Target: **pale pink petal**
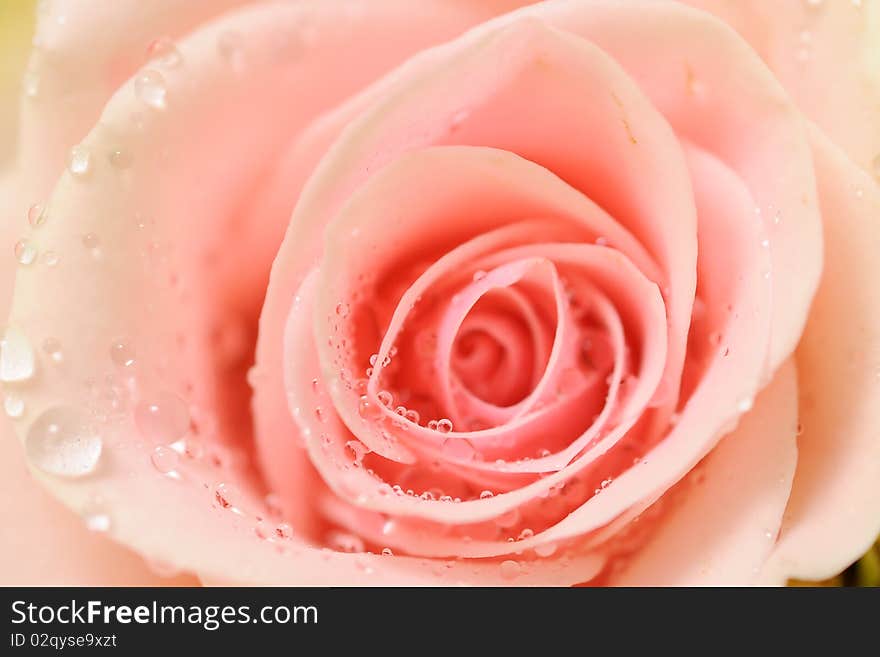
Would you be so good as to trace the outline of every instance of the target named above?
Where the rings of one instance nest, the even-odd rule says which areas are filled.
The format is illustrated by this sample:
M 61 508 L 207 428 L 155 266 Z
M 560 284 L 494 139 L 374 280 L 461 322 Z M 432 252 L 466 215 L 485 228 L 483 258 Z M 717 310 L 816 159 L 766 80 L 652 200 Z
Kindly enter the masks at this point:
M 621 572 L 611 578 L 610 584 L 621 586 L 670 586 L 743 585 L 756 577 L 773 548 L 790 491 L 797 461 L 795 439 L 797 419 L 797 381 L 795 367 L 790 362 L 780 368 L 772 381 L 757 398 L 753 410 L 745 416 L 735 431 L 723 438 L 719 444 L 685 479 L 669 492 L 669 509 L 656 521 L 659 526 L 647 543 L 626 562 Z
M 880 109 L 880 15 L 876 0 L 831 0 L 820 2 L 801 0 L 682 0 L 687 4 L 711 12 L 735 28 L 761 56 L 794 99 L 799 109 L 822 128 L 823 132 L 857 164 L 871 175 L 877 176 L 880 165 L 880 125 L 876 119 Z
M 0 517 L 3 529 L 0 544 L 0 581 L 5 586 L 152 586 L 177 585 L 189 586 L 199 583 L 192 576 L 175 574 L 173 570 L 166 570 L 160 562 L 149 567 L 140 556 L 117 544 L 99 532 L 88 529 L 84 519 L 75 515 L 33 479 L 26 467 L 20 446 L 7 419 L 0 420 Z M 89 518 L 90 522 L 100 530 L 101 518 Z
M 799 371 L 801 436 L 798 441 L 800 456 L 792 493 L 776 551 L 766 569 L 766 580 L 781 584 L 788 577 L 819 581 L 837 574 L 867 550 L 880 532 L 880 339 L 880 308 L 876 302 L 880 245 L 880 188 L 814 127 L 811 135 L 823 215 L 831 220 L 825 222 L 826 262 L 822 282 L 796 357 Z

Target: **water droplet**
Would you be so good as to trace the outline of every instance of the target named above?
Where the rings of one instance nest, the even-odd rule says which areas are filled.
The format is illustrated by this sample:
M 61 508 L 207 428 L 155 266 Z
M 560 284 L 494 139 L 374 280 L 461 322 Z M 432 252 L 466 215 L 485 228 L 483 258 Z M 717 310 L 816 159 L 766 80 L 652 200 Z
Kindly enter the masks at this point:
M 391 392 L 384 390 L 382 390 L 377 393 L 377 398 L 380 403 L 385 407 L 390 409 L 393 405 L 393 396 Z
M 186 403 L 179 397 L 169 392 L 163 392 L 141 401 L 137 405 L 134 412 L 134 418 L 137 428 L 144 437 L 154 442 L 161 443 L 170 443 L 184 435 L 189 428 L 190 416 Z
M 382 549 L 381 554 L 384 556 L 393 556 L 393 552 L 390 548 L 386 547 Z
M 364 551 L 364 544 L 362 539 L 354 535 L 342 532 L 332 532 L 328 537 L 328 543 L 330 547 L 340 552 L 355 553 Z
M 441 433 L 446 434 L 450 433 L 453 429 L 452 421 L 446 418 L 442 418 L 437 421 L 436 430 Z
M 147 51 L 147 58 L 152 61 L 165 68 L 174 68 L 180 65 L 182 61 L 182 56 L 171 39 L 167 37 L 160 37 L 149 44 Z
M 166 99 L 167 91 L 164 78 L 158 71 L 152 70 L 146 70 L 137 75 L 134 84 L 135 94 L 137 98 L 147 105 L 155 109 L 164 109 L 166 106 Z
M 505 560 L 500 565 L 501 576 L 506 580 L 512 580 L 517 578 L 521 573 L 521 566 L 517 561 L 511 560 Z
M 37 249 L 30 240 L 22 239 L 17 242 L 14 247 L 14 252 L 17 262 L 23 265 L 29 265 L 33 263 L 37 257 L 38 253 Z
M 35 204 L 30 207 L 27 214 L 28 223 L 33 227 L 37 227 L 45 223 L 47 217 L 46 214 L 46 210 L 41 204 Z
M 381 410 L 378 405 L 370 401 L 366 395 L 362 395 L 359 400 L 358 412 L 361 417 L 368 420 L 371 419 L 375 419 L 381 416 Z
M 33 98 L 37 96 L 39 92 L 39 84 L 40 82 L 39 77 L 34 71 L 27 71 L 23 77 L 23 89 L 26 96 L 30 98 Z
M 25 334 L 15 327 L 7 327 L 0 344 L 0 380 L 7 382 L 26 381 L 34 375 L 35 366 L 33 350 Z
M 61 344 L 56 338 L 48 337 L 42 342 L 41 347 L 42 351 L 55 363 L 57 364 L 62 362 L 64 357 Z
M 338 316 L 342 318 L 348 317 L 350 313 L 350 307 L 348 303 L 341 302 L 336 305 L 335 311 Z
M 10 393 L 5 396 L 4 403 L 4 410 L 7 416 L 14 419 L 19 418 L 24 414 L 25 406 L 23 399 L 17 395 Z
M 546 558 L 551 556 L 555 553 L 557 549 L 557 545 L 551 542 L 539 545 L 534 547 L 534 551 L 539 557 Z
M 488 499 L 494 497 L 494 493 L 489 490 L 485 490 L 480 493 L 479 499 Z
M 100 247 L 100 241 L 98 237 L 93 233 L 87 233 L 82 238 L 82 243 L 85 248 L 93 252 L 93 254 L 98 254 Z
M 753 405 L 753 399 L 748 397 L 739 401 L 737 405 L 737 410 L 742 413 L 747 412 L 752 409 Z
M 351 440 L 346 442 L 345 447 L 346 452 L 356 466 L 361 466 L 363 459 L 370 451 L 363 443 L 357 440 Z
M 109 515 L 99 506 L 93 504 L 88 506 L 82 511 L 81 516 L 87 529 L 90 531 L 98 533 L 105 533 L 109 531 L 111 527 L 111 520 Z
M 153 451 L 151 455 L 151 461 L 156 470 L 163 474 L 167 474 L 177 469 L 179 462 L 179 455 L 174 449 L 164 446 L 157 446 Z
M 445 440 L 442 447 L 444 455 L 448 458 L 460 461 L 466 461 L 475 459 L 475 450 L 472 444 L 468 440 L 460 438 L 450 438 Z
M 129 151 L 121 148 L 117 148 L 110 151 L 107 156 L 109 162 L 114 168 L 121 169 L 127 169 L 133 164 L 133 156 Z
M 110 357 L 113 363 L 122 368 L 126 368 L 130 367 L 135 363 L 136 355 L 135 349 L 127 342 L 123 340 L 116 340 L 111 344 L 110 353 Z
M 70 151 L 68 159 L 68 169 L 75 177 L 82 178 L 88 175 L 90 171 L 91 161 L 91 154 L 84 146 L 75 146 Z
M 45 265 L 49 267 L 53 267 L 57 265 L 59 261 L 59 257 L 57 253 L 53 251 L 46 251 L 42 257 L 42 261 Z
M 85 412 L 72 407 L 56 406 L 44 411 L 30 426 L 24 439 L 28 458 L 32 464 L 47 473 L 60 476 L 76 477 L 91 473 L 96 467 L 102 451 L 102 441 Z
M 516 508 L 514 508 L 495 519 L 495 524 L 502 528 L 510 528 L 517 524 L 520 520 L 520 511 Z

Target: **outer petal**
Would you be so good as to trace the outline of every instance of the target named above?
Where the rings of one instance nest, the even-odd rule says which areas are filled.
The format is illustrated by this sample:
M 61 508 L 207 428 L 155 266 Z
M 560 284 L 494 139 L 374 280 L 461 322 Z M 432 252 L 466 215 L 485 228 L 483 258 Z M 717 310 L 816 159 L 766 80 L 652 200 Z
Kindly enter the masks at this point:
M 648 543 L 633 556 L 622 572 L 611 580 L 613 585 L 630 586 L 742 585 L 754 579 L 772 550 L 791 487 L 797 459 L 795 440 L 797 417 L 797 384 L 795 366 L 789 362 L 780 368 L 774 379 L 757 398 L 755 406 L 736 430 L 725 438 L 686 479 L 670 492 L 673 509 L 659 520 L 660 526 Z
M 5 418 L 0 421 L 0 556 L 0 583 L 4 586 L 42 586 L 47 585 L 92 586 L 120 586 L 193 585 L 199 583 L 191 576 L 166 577 L 160 566 L 151 570 L 142 558 L 104 536 L 89 530 L 78 516 L 72 514 L 30 475 L 21 457 L 21 451 Z
M 799 440 L 800 458 L 791 497 L 777 548 L 765 572 L 768 581 L 784 583 L 786 576 L 815 581 L 834 576 L 866 551 L 880 532 L 880 340 L 880 306 L 877 302 L 880 243 L 880 188 L 852 163 L 815 128 L 812 137 L 823 215 L 831 219 L 825 222 L 826 265 L 821 285 L 797 354 L 800 385 L 800 420 L 803 432 Z
M 801 110 L 818 125 L 856 164 L 876 176 L 880 163 L 880 122 L 876 119 L 880 111 L 880 3 L 876 0 L 827 0 L 821 3 L 797 0 L 681 0 L 688 4 L 711 12 L 734 27 L 757 51 L 793 97 Z

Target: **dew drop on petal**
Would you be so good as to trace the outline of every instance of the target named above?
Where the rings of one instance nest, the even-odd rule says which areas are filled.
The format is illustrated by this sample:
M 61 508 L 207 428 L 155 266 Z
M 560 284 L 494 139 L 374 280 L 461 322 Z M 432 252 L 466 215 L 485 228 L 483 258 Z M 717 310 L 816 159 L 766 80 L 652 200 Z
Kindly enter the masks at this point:
M 82 238 L 82 243 L 85 248 L 93 252 L 93 253 L 97 252 L 100 247 L 100 241 L 98 237 L 93 233 L 87 233 Z
M 556 553 L 557 548 L 556 544 L 551 542 L 539 545 L 534 547 L 534 551 L 539 557 L 546 558 L 551 556 Z
M 162 443 L 169 443 L 175 441 L 187 432 L 190 422 L 190 417 L 187 405 L 181 398 L 171 392 L 163 392 L 141 400 L 135 407 L 134 416 L 135 424 L 142 435 L 153 442 Z
M 136 76 L 134 84 L 135 94 L 138 99 L 145 104 L 155 109 L 164 109 L 166 106 L 166 99 L 167 91 L 164 78 L 158 71 L 152 70 L 145 70 Z
M 180 65 L 182 61 L 182 56 L 172 40 L 167 37 L 160 37 L 151 42 L 147 49 L 147 58 L 166 68 L 174 68 Z
M 127 342 L 123 340 L 116 340 L 111 344 L 110 351 L 110 358 L 114 364 L 121 368 L 126 368 L 130 367 L 135 363 L 136 353 L 134 348 Z
M 56 338 L 48 337 L 42 341 L 41 347 L 42 351 L 49 357 L 52 362 L 57 364 L 62 362 L 64 359 L 64 355 L 61 344 Z
M 341 302 L 336 305 L 335 311 L 338 316 L 342 318 L 348 317 L 350 313 L 350 307 L 348 303 Z
M 449 438 L 444 441 L 442 448 L 445 457 L 458 461 L 466 461 L 475 459 L 475 450 L 473 446 L 468 440 L 460 438 Z
M 29 341 L 22 331 L 14 327 L 7 327 L 0 344 L 0 380 L 7 382 L 25 381 L 33 376 L 35 369 L 34 353 Z
M 737 405 L 737 410 L 742 413 L 747 412 L 752 409 L 753 403 L 753 399 L 747 397 L 739 401 Z
M 151 455 L 151 461 L 155 469 L 162 474 L 167 474 L 177 469 L 179 462 L 179 454 L 173 449 L 166 446 L 157 446 L 153 451 Z
M 78 178 L 83 178 L 89 174 L 91 165 L 91 155 L 88 149 L 82 146 L 75 146 L 70 151 L 68 159 L 68 169 L 72 175 Z
M 97 533 L 107 533 L 111 528 L 111 520 L 109 515 L 99 506 L 92 504 L 81 511 L 81 516 L 86 527 L 90 531 Z
M 127 169 L 133 164 L 133 156 L 129 151 L 121 148 L 117 148 L 111 150 L 108 154 L 108 160 L 111 165 L 112 166 L 117 169 Z
M 14 245 L 14 252 L 17 262 L 22 265 L 29 265 L 33 263 L 37 257 L 38 253 L 37 249 L 30 240 L 22 239 Z
M 39 92 L 40 80 L 38 75 L 32 71 L 27 71 L 23 77 L 23 87 L 25 95 L 30 98 L 35 98 Z
M 49 267 L 53 267 L 57 265 L 59 261 L 59 257 L 57 253 L 53 251 L 48 251 L 43 254 L 42 259 L 43 264 Z
M 44 411 L 30 426 L 25 437 L 25 447 L 29 461 L 40 470 L 54 475 L 72 477 L 82 476 L 91 473 L 96 467 L 102 451 L 102 440 L 95 428 L 90 424 L 88 414 L 76 408 L 65 406 L 56 406 Z
M 30 207 L 27 214 L 28 223 L 33 227 L 37 227 L 46 222 L 46 210 L 41 204 L 35 204 Z
M 436 430 L 441 433 L 447 434 L 451 432 L 453 428 L 453 425 L 450 419 L 442 418 L 437 421 Z
M 14 393 L 10 393 L 5 396 L 4 401 L 4 410 L 7 416 L 14 419 L 19 418 L 24 414 L 25 406 L 23 399 Z
M 517 578 L 521 573 L 521 566 L 517 561 L 511 560 L 505 560 L 500 565 L 501 576 L 506 580 L 512 580 Z

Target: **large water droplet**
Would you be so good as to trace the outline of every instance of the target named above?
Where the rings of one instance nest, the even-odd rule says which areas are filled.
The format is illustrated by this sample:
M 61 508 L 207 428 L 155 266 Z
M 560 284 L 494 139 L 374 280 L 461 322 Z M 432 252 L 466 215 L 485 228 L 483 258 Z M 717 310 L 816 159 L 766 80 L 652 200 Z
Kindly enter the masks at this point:
M 167 91 L 164 78 L 158 71 L 152 70 L 145 70 L 135 77 L 134 87 L 137 98 L 147 105 L 155 109 L 164 109 L 166 106 L 166 99 Z
M 96 467 L 102 451 L 102 441 L 85 412 L 73 407 L 57 406 L 44 411 L 30 426 L 25 437 L 25 445 L 28 458 L 32 464 L 47 473 L 60 476 L 75 477 L 91 473 Z
M 35 368 L 34 355 L 33 350 L 26 336 L 18 329 L 14 327 L 7 327 L 3 337 L 0 341 L 0 380 L 7 382 L 12 382 L 28 380 L 33 376 Z
M 140 401 L 135 408 L 134 415 L 135 424 L 142 435 L 153 442 L 162 443 L 169 443 L 175 441 L 187 432 L 190 422 L 190 417 L 186 402 L 176 395 L 169 392 L 163 392 L 151 396 Z
M 557 544 L 550 542 L 552 543 L 547 543 L 536 546 L 534 548 L 535 553 L 542 558 L 546 558 L 551 556 L 555 553 L 557 549 Z
M 22 265 L 30 265 L 36 260 L 38 253 L 37 248 L 28 239 L 22 239 L 17 242 L 14 247 L 14 252 L 17 262 Z
M 27 214 L 28 223 L 33 227 L 37 227 L 45 223 L 47 217 L 46 210 L 41 204 L 35 204 L 30 207 Z
M 91 162 L 91 155 L 88 149 L 82 146 L 76 146 L 71 149 L 68 159 L 68 168 L 71 174 L 78 178 L 83 178 L 89 174 Z
M 460 438 L 449 438 L 443 444 L 442 450 L 444 455 L 448 458 L 460 461 L 466 461 L 474 459 L 475 455 L 475 450 L 473 446 L 468 440 Z

